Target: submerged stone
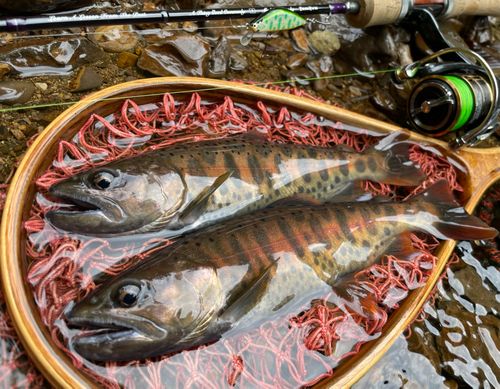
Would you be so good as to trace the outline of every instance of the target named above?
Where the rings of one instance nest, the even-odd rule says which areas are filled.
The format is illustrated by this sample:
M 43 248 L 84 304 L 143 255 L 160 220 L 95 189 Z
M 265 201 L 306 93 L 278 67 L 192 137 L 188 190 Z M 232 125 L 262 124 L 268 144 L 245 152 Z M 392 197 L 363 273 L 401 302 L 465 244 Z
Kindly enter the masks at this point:
M 290 34 L 296 45 L 299 50 L 303 52 L 310 52 L 308 40 L 305 31 L 301 28 L 293 30 L 292 30 Z
M 90 68 L 82 67 L 77 73 L 71 83 L 68 91 L 75 92 L 80 92 L 97 88 L 101 86 L 103 81 L 102 77 Z
M 109 56 L 100 48 L 85 38 L 75 38 L 71 39 L 61 38 L 57 40 L 50 38 L 19 40 L 14 43 L 0 46 L 0 61 L 9 65 L 13 74 L 19 74 L 23 77 L 27 77 L 44 74 L 67 74 L 81 66 L 89 64 L 104 64 L 109 61 Z
M 137 63 L 138 67 L 160 76 L 188 76 L 199 77 L 203 76 L 206 66 L 210 49 L 208 42 L 203 38 L 193 35 L 179 35 L 169 38 L 164 44 L 158 45 L 152 45 L 145 48 L 142 52 Z
M 311 34 L 308 39 L 310 44 L 317 52 L 330 55 L 336 53 L 340 48 L 340 42 L 337 36 L 333 32 L 327 31 L 316 31 Z
M 295 52 L 295 50 L 291 41 L 282 37 L 277 37 L 269 40 L 268 43 L 270 46 L 281 49 L 281 50 L 289 52 Z
M 127 52 L 121 52 L 119 56 L 117 62 L 117 66 L 123 69 L 133 68 L 136 64 L 138 59 L 138 56 L 134 54 Z
M 35 91 L 35 86 L 31 82 L 19 81 L 0 81 L 0 104 L 12 105 L 13 104 L 23 104 L 27 102 L 33 95 Z
M 112 53 L 119 53 L 128 51 L 129 52 L 134 50 L 139 41 L 139 34 L 132 29 L 130 25 L 122 25 L 120 26 L 106 26 L 97 28 L 93 36 L 97 44 L 106 51 Z
M 4 63 L 0 63 L 0 80 L 7 74 L 11 71 L 9 70 L 11 70 L 9 65 Z
M 323 78 L 330 75 L 333 69 L 333 63 L 331 57 L 327 55 L 322 55 L 319 60 L 315 60 L 307 62 L 307 67 L 314 72 L 314 74 L 318 79 L 313 81 L 313 89 L 318 92 L 324 91 L 327 87 L 328 83 L 328 78 Z
M 237 53 L 231 53 L 229 59 L 229 66 L 232 70 L 236 71 L 240 71 L 245 69 L 248 67 L 248 63 L 246 59 L 241 55 Z
M 227 71 L 229 55 L 230 53 L 229 44 L 225 36 L 221 36 L 218 41 L 214 48 L 211 52 L 209 57 L 207 71 L 207 76 L 213 78 L 220 78 L 224 77 Z
M 300 68 L 300 69 L 293 70 L 289 72 L 288 71 L 287 77 L 289 80 L 297 82 L 300 85 L 309 85 L 311 80 L 307 80 L 314 77 L 314 73 L 313 72 L 309 70 L 304 68 Z
M 291 70 L 297 69 L 303 66 L 306 62 L 308 58 L 308 55 L 304 53 L 297 53 L 287 58 L 286 66 L 287 65 Z

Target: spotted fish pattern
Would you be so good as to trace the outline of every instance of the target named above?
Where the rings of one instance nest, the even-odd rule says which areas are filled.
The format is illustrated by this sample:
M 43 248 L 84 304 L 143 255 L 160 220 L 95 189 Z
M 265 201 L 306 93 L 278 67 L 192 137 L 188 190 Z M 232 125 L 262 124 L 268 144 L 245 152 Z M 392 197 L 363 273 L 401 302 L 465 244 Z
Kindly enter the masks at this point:
M 303 304 L 322 297 L 333 289 L 340 290 L 343 276 L 366 269 L 384 254 L 393 254 L 404 260 L 416 254 L 410 243 L 409 231 L 423 231 L 444 239 L 490 239 L 499 233 L 455 204 L 447 182 L 443 180 L 433 185 L 424 193 L 404 202 L 335 204 L 267 209 L 196 232 L 163 249 L 106 283 L 75 306 L 69 316 L 71 324 L 105 327 L 107 322 L 117 322 L 128 331 L 109 339 L 104 336 L 77 338 L 76 349 L 85 357 L 100 360 L 139 359 L 176 351 L 219 339 L 223 334 L 250 328 L 284 313 L 296 312 Z M 152 344 L 143 348 L 129 330 L 141 332 L 140 342 L 150 337 Z M 159 327 L 165 331 L 163 339 L 157 332 Z M 125 308 L 120 296 L 126 296 Z M 180 311 L 184 319 L 179 322 Z
M 51 195 L 75 202 L 81 208 L 88 202 L 90 210 L 65 211 L 61 210 L 50 211 L 46 216 L 51 223 L 62 229 L 84 234 L 108 236 L 143 233 L 164 230 L 186 232 L 261 209 L 280 200 L 316 202 L 334 201 L 357 196 L 361 179 L 400 185 L 417 185 L 426 177 L 409 159 L 409 147 L 405 133 L 394 133 L 373 146 L 359 153 L 345 146 L 320 147 L 297 144 L 278 144 L 253 136 L 244 136 L 185 144 L 157 150 L 124 160 L 111 163 L 72 177 L 50 188 Z

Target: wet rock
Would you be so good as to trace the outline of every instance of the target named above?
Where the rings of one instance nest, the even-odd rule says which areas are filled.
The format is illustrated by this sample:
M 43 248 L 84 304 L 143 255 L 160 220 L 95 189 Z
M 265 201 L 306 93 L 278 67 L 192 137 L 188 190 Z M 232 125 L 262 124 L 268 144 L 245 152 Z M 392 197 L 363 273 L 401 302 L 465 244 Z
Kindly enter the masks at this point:
M 42 92 L 46 91 L 48 87 L 47 83 L 35 83 L 35 86 L 41 90 Z
M 187 21 L 188 22 L 184 22 L 182 27 L 184 31 L 185 31 L 189 33 L 196 33 L 198 30 L 198 26 L 197 24 L 193 22 Z
M 313 89 L 318 92 L 324 91 L 328 84 L 328 79 L 324 78 L 330 75 L 333 69 L 333 63 L 331 57 L 327 55 L 323 55 L 319 60 L 310 61 L 307 63 L 307 67 L 314 72 L 315 76 L 322 79 L 314 80 L 313 85 Z
M 229 66 L 232 70 L 236 71 L 240 71 L 245 69 L 248 67 L 248 63 L 246 59 L 241 55 L 237 53 L 231 53 L 229 59 Z
M 206 40 L 195 35 L 179 35 L 171 38 L 161 45 L 153 45 L 149 46 L 143 50 L 137 63 L 138 67 L 160 76 L 190 76 L 199 77 L 203 76 L 210 50 L 210 46 Z
M 8 135 L 8 131 L 7 126 L 3 125 L 0 124 L 0 140 L 3 140 L 7 139 Z
M 10 131 L 14 137 L 18 140 L 22 140 L 25 139 L 25 136 L 22 131 L 16 128 L 11 128 Z
M 326 30 L 324 31 L 316 31 L 311 34 L 308 39 L 310 44 L 317 52 L 331 55 L 336 52 L 340 49 L 340 42 L 337 36 L 332 32 Z
M 272 46 L 273 47 L 278 48 L 284 51 L 291 52 L 295 52 L 295 50 L 291 41 L 282 37 L 277 37 L 269 40 L 268 45 Z
M 147 43 L 156 44 L 162 43 L 175 35 L 174 31 L 178 29 L 178 23 L 174 22 L 172 23 L 168 23 L 164 25 L 162 29 L 156 29 L 149 31 L 144 31 L 141 35 Z
M 10 0 L 0 0 L 0 9 L 8 10 L 12 12 L 24 14 L 29 13 L 36 14 L 44 12 L 60 10 L 68 10 L 86 7 L 93 4 L 95 0 L 18 0 L 14 1 Z
M 77 73 L 73 79 L 70 84 L 69 91 L 74 92 L 80 92 L 97 88 L 101 86 L 103 81 L 102 77 L 90 68 L 82 67 Z
M 441 366 L 439 354 L 436 348 L 436 345 L 434 337 L 425 327 L 425 325 L 421 322 L 415 322 L 411 324 L 411 336 L 407 340 L 408 346 L 408 350 L 412 352 L 417 353 L 423 356 L 431 363 L 438 374 L 441 375 Z
M 369 30 L 373 35 L 366 34 L 352 42 L 349 42 L 341 46 L 340 51 L 344 56 L 347 62 L 359 69 L 365 71 L 371 71 L 376 70 L 375 63 L 382 62 L 389 60 L 396 60 L 397 58 L 396 50 L 397 46 L 393 36 L 390 32 L 396 32 L 386 27 L 381 29 Z
M 15 104 L 23 104 L 27 102 L 33 95 L 35 91 L 35 87 L 32 83 L 23 81 L 0 81 L 0 104 L 12 105 Z
M 186 35 L 179 35 L 168 39 L 165 43 L 177 49 L 187 63 L 196 63 L 205 58 L 209 55 L 210 50 L 210 46 L 208 42 L 204 39 L 198 36 Z
M 123 25 L 121 26 L 106 26 L 97 28 L 93 37 L 98 45 L 106 51 L 112 53 L 119 53 L 127 51 L 133 51 L 139 41 L 139 34 L 133 30 L 131 26 L 127 25 Z
M 310 52 L 308 41 L 305 31 L 301 28 L 290 31 L 290 34 L 296 45 L 299 50 L 303 52 Z
M 228 42 L 226 36 L 221 36 L 218 40 L 216 45 L 211 52 L 209 56 L 207 71 L 207 76 L 213 78 L 221 78 L 225 76 L 227 69 L 230 51 Z
M 428 56 L 433 54 L 433 51 L 432 51 L 424 40 L 421 34 L 417 31 L 415 34 L 415 44 L 416 46 L 420 51 L 423 56 Z
M 399 63 L 401 67 L 405 66 L 413 62 L 413 58 L 412 58 L 410 46 L 407 44 L 403 44 L 398 47 L 397 52 L 399 60 Z
M 385 114 L 390 116 L 394 116 L 396 114 L 397 108 L 396 104 L 392 96 L 386 92 L 382 90 L 378 90 L 373 93 L 370 97 L 370 101 L 374 106 Z
M 313 72 L 309 70 L 304 68 L 300 68 L 300 69 L 293 70 L 287 73 L 287 79 L 294 81 L 299 84 L 302 85 L 309 85 L 310 81 L 306 79 L 310 79 L 314 77 L 314 73 Z
M 96 45 L 85 38 L 63 39 L 54 40 L 51 38 L 35 39 L 19 40 L 12 44 L 0 45 L 0 61 L 8 64 L 11 68 L 11 73 L 20 74 L 25 77 L 43 74 L 67 74 L 76 68 L 89 64 L 94 64 L 104 66 L 109 63 L 109 55 Z
M 286 63 L 287 67 L 291 69 L 292 70 L 297 69 L 303 66 L 306 62 L 308 58 L 308 55 L 304 53 L 297 53 L 287 58 L 287 62 Z
M 500 320 L 492 315 L 478 316 L 459 307 L 456 302 L 439 300 L 437 313 L 441 325 L 440 336 L 436 337 L 437 348 L 441 358 L 443 369 L 454 378 L 463 382 L 467 387 L 496 387 L 500 384 L 498 380 L 500 376 L 500 368 L 497 362 L 498 357 L 496 355 L 500 349 L 500 341 L 499 336 Z M 486 386 L 486 381 L 491 384 Z
M 138 56 L 134 54 L 127 52 L 121 52 L 119 56 L 117 62 L 117 66 L 123 69 L 133 68 L 136 64 L 138 59 Z
M 489 288 L 486 288 L 482 278 L 471 265 L 464 268 L 454 272 L 453 276 L 449 280 L 450 286 L 454 288 L 456 293 L 461 296 L 465 296 L 470 301 L 476 304 L 476 311 L 482 310 L 478 305 L 483 306 L 487 313 L 500 314 L 500 294 L 496 293 Z
M 221 20 L 205 21 L 205 27 L 204 34 L 209 37 L 218 38 L 222 35 L 237 35 L 241 33 L 241 29 L 235 26 L 244 26 L 249 21 L 246 19 L 233 19 L 231 20 Z M 241 8 L 254 7 L 254 0 L 226 0 L 222 3 L 215 3 L 207 5 L 204 10 L 197 10 L 201 15 L 204 12 L 208 12 L 212 10 L 223 12 L 221 9 L 226 8 Z
M 0 63 L 0 80 L 7 74 L 11 71 L 9 70 L 11 70 L 9 65 L 4 63 Z

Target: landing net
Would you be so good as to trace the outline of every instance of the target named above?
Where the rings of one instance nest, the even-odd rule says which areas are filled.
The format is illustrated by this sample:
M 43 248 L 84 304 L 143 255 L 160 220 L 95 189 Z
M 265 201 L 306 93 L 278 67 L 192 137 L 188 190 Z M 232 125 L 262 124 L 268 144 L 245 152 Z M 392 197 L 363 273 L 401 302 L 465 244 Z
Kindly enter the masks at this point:
M 55 343 L 68 354 L 75 366 L 91 376 L 104 387 L 185 387 L 216 388 L 237 385 L 242 387 L 289 388 L 311 385 L 331 375 L 334 368 L 347 357 L 357 353 L 364 343 L 379 336 L 390 314 L 397 309 L 410 290 L 423 285 L 430 275 L 437 260 L 431 252 L 439 244 L 433 237 L 412 234 L 413 245 L 423 253 L 409 262 L 387 255 L 382 262 L 356 275 L 375 292 L 380 314 L 374 319 L 369 319 L 349 310 L 341 303 L 332 306 L 329 295 L 289 317 L 263 325 L 236 338 L 172 355 L 125 363 L 113 362 L 95 364 L 82 358 L 68 349 L 68 338 L 79 331 L 66 325 L 63 316 L 69 305 L 87 295 L 105 278 L 119 273 L 171 242 L 160 237 L 144 241 L 127 239 L 120 241 L 84 237 L 55 230 L 44 219 L 44 213 L 61 206 L 47 196 L 47 189 L 53 184 L 76 173 L 105 163 L 176 143 L 232 136 L 256 129 L 267 133 L 270 141 L 299 143 L 322 146 L 349 145 L 359 152 L 379 140 L 363 130 L 348 131 L 341 122 L 325 122 L 310 114 L 298 114 L 285 108 L 272 110 L 259 101 L 252 107 L 238 105 L 227 96 L 222 102 L 206 104 L 195 92 L 189 98 L 177 101 L 167 93 L 161 102 L 139 106 L 128 99 L 119 112 L 104 118 L 92 115 L 71 142 L 61 141 L 52 165 L 37 181 L 38 192 L 30 219 L 24 223 L 28 233 L 27 254 L 32 261 L 27 275 L 41 316 Z M 399 198 L 405 198 L 421 191 L 436 181 L 446 177 L 453 190 L 461 191 L 454 169 L 446 160 L 415 145 L 411 149 L 411 159 L 421 165 L 429 179 L 411 192 L 395 186 L 366 182 L 366 190 L 376 194 L 395 194 Z M 303 92 L 286 87 L 285 92 L 305 96 Z

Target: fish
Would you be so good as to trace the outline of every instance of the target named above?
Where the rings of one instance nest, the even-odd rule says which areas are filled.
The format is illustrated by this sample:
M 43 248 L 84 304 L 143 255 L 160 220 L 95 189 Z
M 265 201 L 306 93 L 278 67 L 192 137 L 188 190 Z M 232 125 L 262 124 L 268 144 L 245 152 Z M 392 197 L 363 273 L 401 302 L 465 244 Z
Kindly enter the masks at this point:
M 321 202 L 328 199 L 339 201 L 357 197 L 364 192 L 359 186 L 365 180 L 407 186 L 416 186 L 425 179 L 425 175 L 409 158 L 408 133 L 398 132 L 384 138 L 377 144 L 359 153 L 346 146 L 320 147 L 297 144 L 282 144 L 270 142 L 256 134 L 175 145 L 104 165 L 73 176 L 49 187 L 50 196 L 70 202 L 78 208 L 71 210 L 59 209 L 46 212 L 45 218 L 57 228 L 78 234 L 105 237 L 161 232 L 167 237 L 184 234 L 215 223 L 261 209 L 284 198 Z
M 167 354 L 210 343 L 289 313 L 296 314 L 303 306 L 334 291 L 340 296 L 349 291 L 346 287 L 346 277 L 367 268 L 387 253 L 402 259 L 412 258 L 420 253 L 411 246 L 410 231 L 422 231 L 443 239 L 487 239 L 495 237 L 498 232 L 456 204 L 446 179 L 432 185 L 424 192 L 405 201 L 383 202 L 376 201 L 269 208 L 189 234 L 101 285 L 67 311 L 66 319 L 70 325 L 88 328 L 70 340 L 70 347 L 86 359 L 101 361 L 135 360 Z M 373 300 L 360 298 L 361 312 L 373 312 Z

